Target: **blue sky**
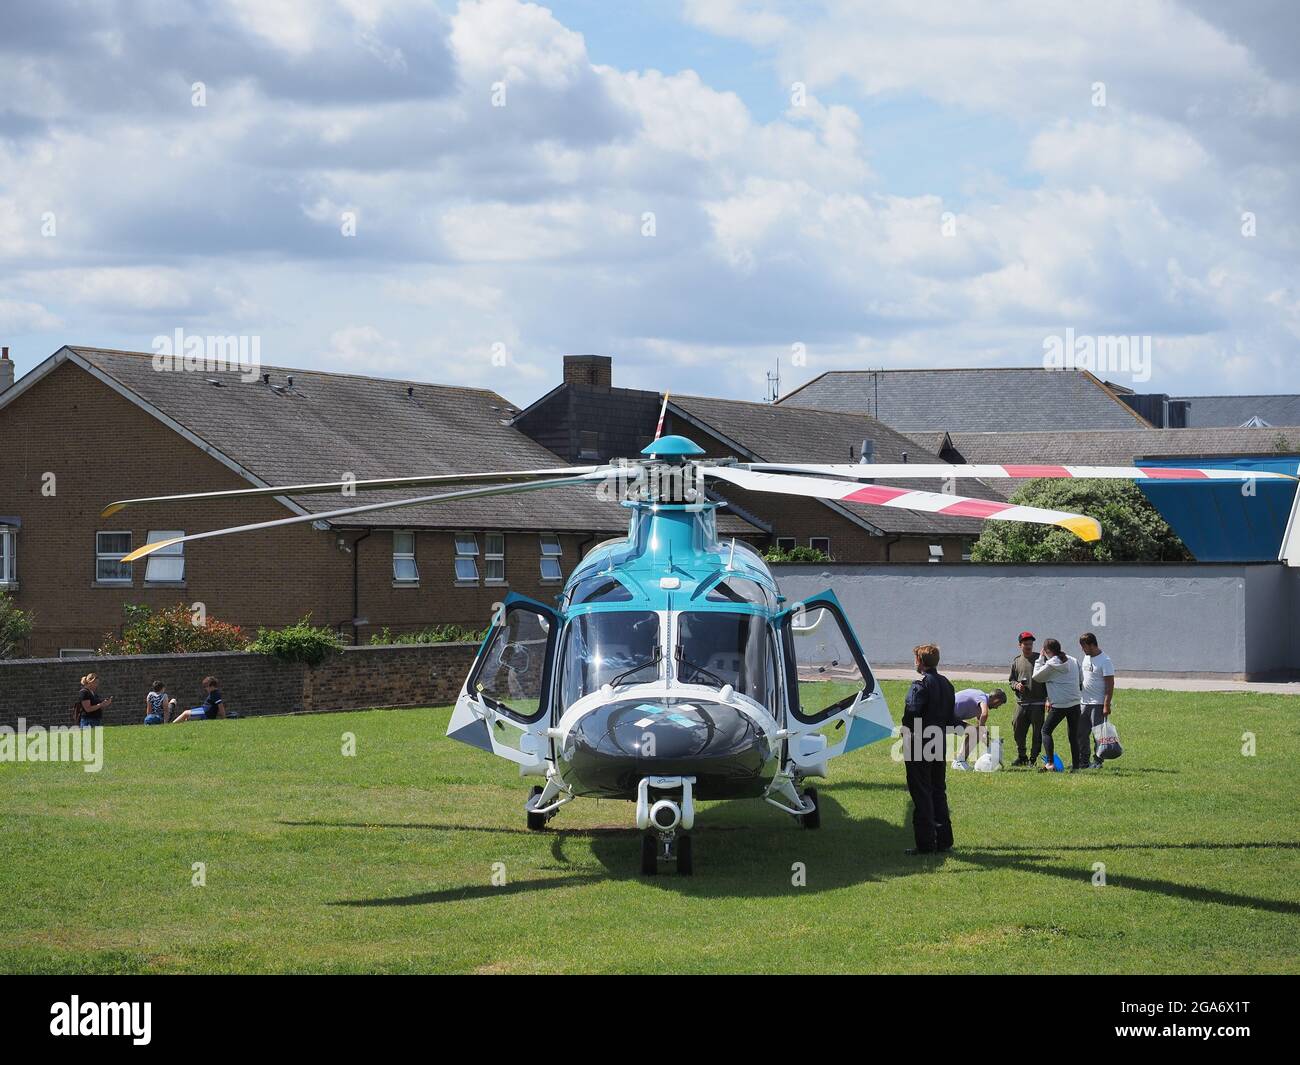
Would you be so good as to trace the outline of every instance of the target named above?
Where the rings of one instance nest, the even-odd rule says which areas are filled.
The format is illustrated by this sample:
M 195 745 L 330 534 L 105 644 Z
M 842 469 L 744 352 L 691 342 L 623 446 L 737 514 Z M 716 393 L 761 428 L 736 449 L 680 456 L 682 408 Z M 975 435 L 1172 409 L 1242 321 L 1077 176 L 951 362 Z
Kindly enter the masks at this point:
M 617 383 L 756 399 L 779 358 L 786 391 L 823 370 L 848 367 L 1038 365 L 1056 336 L 1150 336 L 1150 373 L 1103 367 L 1103 376 L 1140 389 L 1177 393 L 1295 391 L 1300 295 L 1297 291 L 1300 87 L 1288 5 L 1280 0 L 1118 3 L 794 0 L 669 0 L 643 3 L 375 0 L 141 4 L 22 1 L 11 8 L 0 51 L 0 334 L 25 372 L 65 342 L 148 350 L 156 336 L 256 335 L 267 363 L 487 386 L 525 404 L 555 383 L 564 352 L 612 353 Z

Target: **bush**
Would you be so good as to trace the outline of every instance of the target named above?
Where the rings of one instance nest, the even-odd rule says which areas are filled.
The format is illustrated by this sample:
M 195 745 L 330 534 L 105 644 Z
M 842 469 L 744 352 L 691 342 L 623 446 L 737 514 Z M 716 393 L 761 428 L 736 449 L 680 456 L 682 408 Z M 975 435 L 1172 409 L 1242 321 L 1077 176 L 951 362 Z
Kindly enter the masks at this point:
M 30 636 L 33 628 L 32 615 L 15 606 L 7 593 L 0 592 L 0 659 L 17 657 L 21 647 Z
M 318 666 L 330 656 L 341 651 L 343 644 L 338 634 L 330 628 L 311 625 L 310 614 L 296 623 L 279 629 L 259 629 L 257 639 L 248 648 L 257 653 L 271 656 L 286 662 L 302 662 L 313 667 Z
M 191 609 L 183 604 L 157 612 L 144 605 L 128 604 L 123 607 L 126 618 L 121 637 L 108 635 L 97 653 L 105 655 L 168 654 L 244 650 L 250 641 L 239 626 L 205 617 L 203 624 L 195 624 Z
M 1111 562 L 1132 561 L 1144 562 L 1191 561 L 1191 553 L 1134 482 L 1125 481 L 1104 481 L 1081 479 L 1042 479 L 1029 482 L 1012 496 L 1013 503 L 1085 514 L 1100 520 L 1103 532 L 1101 540 L 1088 544 L 1060 527 L 1014 522 L 987 522 L 971 553 L 972 562 L 1062 562 L 1085 561 Z
M 370 645 L 411 644 L 432 644 L 458 642 L 478 643 L 486 637 L 486 629 L 477 630 L 459 625 L 447 624 L 427 627 L 418 631 L 395 634 L 386 626 L 379 632 L 371 635 Z
M 829 556 L 821 550 L 806 546 L 797 545 L 788 551 L 770 547 L 763 555 L 766 562 L 788 562 L 809 563 L 826 562 L 830 561 Z

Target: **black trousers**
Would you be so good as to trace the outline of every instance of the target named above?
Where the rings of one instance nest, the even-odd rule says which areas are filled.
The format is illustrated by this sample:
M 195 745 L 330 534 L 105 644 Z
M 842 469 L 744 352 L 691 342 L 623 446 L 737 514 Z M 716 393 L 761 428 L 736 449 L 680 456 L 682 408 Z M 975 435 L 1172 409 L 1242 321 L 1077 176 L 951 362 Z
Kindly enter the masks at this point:
M 953 846 L 953 834 L 946 792 L 946 759 L 942 756 L 937 760 L 905 760 L 906 781 L 913 806 L 913 825 L 916 849 L 928 852 L 947 849 Z
M 1082 704 L 1080 708 L 1080 715 L 1078 725 L 1078 739 L 1081 755 L 1086 763 L 1091 750 L 1092 761 L 1097 761 L 1096 754 L 1096 744 L 1092 737 L 1092 729 L 1102 724 L 1106 719 L 1104 713 L 1104 704 Z
M 1019 758 L 1026 759 L 1037 762 L 1041 749 L 1045 708 L 1044 702 L 1018 704 L 1013 720 L 1013 730 Z M 1032 754 L 1026 755 L 1026 737 L 1032 737 Z
M 1043 753 L 1048 763 L 1054 759 L 1053 731 L 1063 719 L 1067 724 L 1067 736 L 1071 753 L 1071 768 L 1077 768 L 1087 764 L 1086 747 L 1081 748 L 1079 738 L 1080 707 L 1077 705 L 1068 707 L 1053 707 L 1046 715 L 1042 729 L 1043 745 Z

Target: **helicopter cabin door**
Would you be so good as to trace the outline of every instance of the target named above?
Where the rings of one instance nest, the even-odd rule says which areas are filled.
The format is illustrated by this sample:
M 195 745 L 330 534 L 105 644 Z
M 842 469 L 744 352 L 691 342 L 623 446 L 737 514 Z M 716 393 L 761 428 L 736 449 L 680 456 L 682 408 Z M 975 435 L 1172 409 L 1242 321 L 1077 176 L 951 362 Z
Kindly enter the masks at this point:
M 883 694 L 834 593 L 829 590 L 792 605 L 775 619 L 781 638 L 786 684 L 785 727 L 790 735 L 788 755 L 798 769 L 807 775 L 825 775 L 828 759 L 893 735 L 894 725 Z
M 560 627 L 559 617 L 551 608 L 512 592 L 500 606 L 457 701 L 448 730 L 448 736 L 520 764 L 522 775 L 546 775 L 553 654 Z

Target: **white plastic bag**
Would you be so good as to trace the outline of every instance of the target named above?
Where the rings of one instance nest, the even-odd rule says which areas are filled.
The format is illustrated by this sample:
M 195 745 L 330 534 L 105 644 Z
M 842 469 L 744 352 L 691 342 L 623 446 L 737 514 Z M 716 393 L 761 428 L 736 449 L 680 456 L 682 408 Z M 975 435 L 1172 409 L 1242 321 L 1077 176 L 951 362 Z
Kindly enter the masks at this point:
M 993 772 L 999 770 L 1002 764 L 1002 739 L 991 739 L 988 750 L 976 760 L 973 768 L 977 771 L 984 772 Z
M 1097 759 L 1102 760 L 1109 760 L 1121 757 L 1123 750 L 1117 731 L 1114 726 L 1109 720 L 1105 720 L 1099 725 L 1093 727 L 1091 731 L 1097 745 Z

